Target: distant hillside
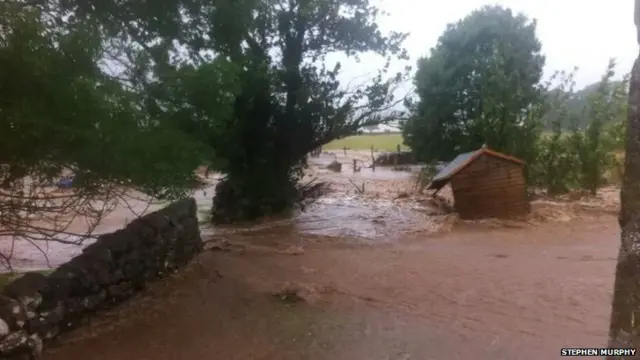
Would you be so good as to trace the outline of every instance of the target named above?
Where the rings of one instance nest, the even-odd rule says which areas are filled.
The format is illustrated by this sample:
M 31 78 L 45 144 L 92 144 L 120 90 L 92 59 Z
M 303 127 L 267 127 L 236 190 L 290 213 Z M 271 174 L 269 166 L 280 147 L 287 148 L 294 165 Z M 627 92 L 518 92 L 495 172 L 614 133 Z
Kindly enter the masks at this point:
M 588 112 L 589 97 L 598 90 L 599 82 L 597 82 L 586 86 L 570 95 L 570 99 L 568 101 L 569 114 L 576 119 L 578 123 L 581 127 L 585 127 L 588 120 L 584 115 Z M 542 120 L 545 125 L 545 128 L 550 128 L 553 120 L 556 115 L 553 111 Z M 613 81 L 611 85 L 617 86 L 623 83 L 620 81 Z M 554 92 L 557 92 L 561 90 L 550 90 L 550 96 L 555 96 Z M 564 127 L 569 127 L 570 124 L 564 124 Z

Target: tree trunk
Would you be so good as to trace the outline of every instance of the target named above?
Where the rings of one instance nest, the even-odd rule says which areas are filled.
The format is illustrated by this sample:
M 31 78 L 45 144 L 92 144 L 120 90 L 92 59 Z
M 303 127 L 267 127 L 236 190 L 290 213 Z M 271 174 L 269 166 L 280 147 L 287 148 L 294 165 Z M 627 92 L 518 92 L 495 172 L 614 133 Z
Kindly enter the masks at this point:
M 640 52 L 633 66 L 629 88 L 628 126 L 626 138 L 626 145 L 625 166 L 621 196 L 621 208 L 619 220 L 621 231 L 621 241 L 616 270 L 609 336 L 609 347 L 629 347 L 640 348 Z M 640 0 L 635 0 L 634 20 L 637 34 L 637 44 L 640 44 Z M 610 356 L 608 360 L 624 359 L 630 357 Z

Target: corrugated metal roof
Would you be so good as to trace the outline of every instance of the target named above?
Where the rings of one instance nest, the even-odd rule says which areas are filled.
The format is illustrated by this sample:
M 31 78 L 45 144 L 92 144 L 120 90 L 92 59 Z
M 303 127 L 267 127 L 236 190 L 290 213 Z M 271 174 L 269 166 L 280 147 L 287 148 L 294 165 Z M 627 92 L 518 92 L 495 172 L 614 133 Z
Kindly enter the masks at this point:
M 437 182 L 441 181 L 446 180 L 456 173 L 460 168 L 460 167 L 465 165 L 475 154 L 483 150 L 477 150 L 475 151 L 468 152 L 459 155 L 455 158 L 435 176 L 432 180 L 432 182 Z
M 450 178 L 469 164 L 476 158 L 483 154 L 496 157 L 519 164 L 524 165 L 525 162 L 517 158 L 490 150 L 485 145 L 480 149 L 465 153 L 459 155 L 438 173 L 432 180 L 427 189 L 429 190 L 442 188 L 447 183 Z

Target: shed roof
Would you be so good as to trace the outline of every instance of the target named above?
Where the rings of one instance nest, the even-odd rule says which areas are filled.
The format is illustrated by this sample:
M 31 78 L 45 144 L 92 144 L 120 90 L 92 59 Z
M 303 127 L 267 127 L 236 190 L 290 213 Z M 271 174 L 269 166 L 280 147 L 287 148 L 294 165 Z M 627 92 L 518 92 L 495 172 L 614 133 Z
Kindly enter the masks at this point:
M 482 155 L 485 154 L 489 156 L 495 157 L 514 162 L 522 165 L 526 164 L 523 160 L 504 154 L 491 150 L 485 147 L 484 148 L 469 152 L 460 154 L 455 158 L 433 178 L 427 189 L 429 190 L 434 189 L 438 190 L 447 184 L 452 177 Z

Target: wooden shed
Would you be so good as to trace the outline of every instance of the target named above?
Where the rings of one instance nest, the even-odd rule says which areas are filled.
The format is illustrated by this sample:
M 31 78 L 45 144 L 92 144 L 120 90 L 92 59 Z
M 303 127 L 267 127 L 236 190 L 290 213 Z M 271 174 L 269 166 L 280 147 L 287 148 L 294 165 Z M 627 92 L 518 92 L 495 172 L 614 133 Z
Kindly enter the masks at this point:
M 530 211 L 530 205 L 527 197 L 524 172 L 525 161 L 483 147 L 478 150 L 467 153 L 460 154 L 437 174 L 427 188 L 438 191 L 450 182 L 454 196 L 455 208 L 461 218 L 465 219 L 494 218 L 506 218 L 524 215 Z

